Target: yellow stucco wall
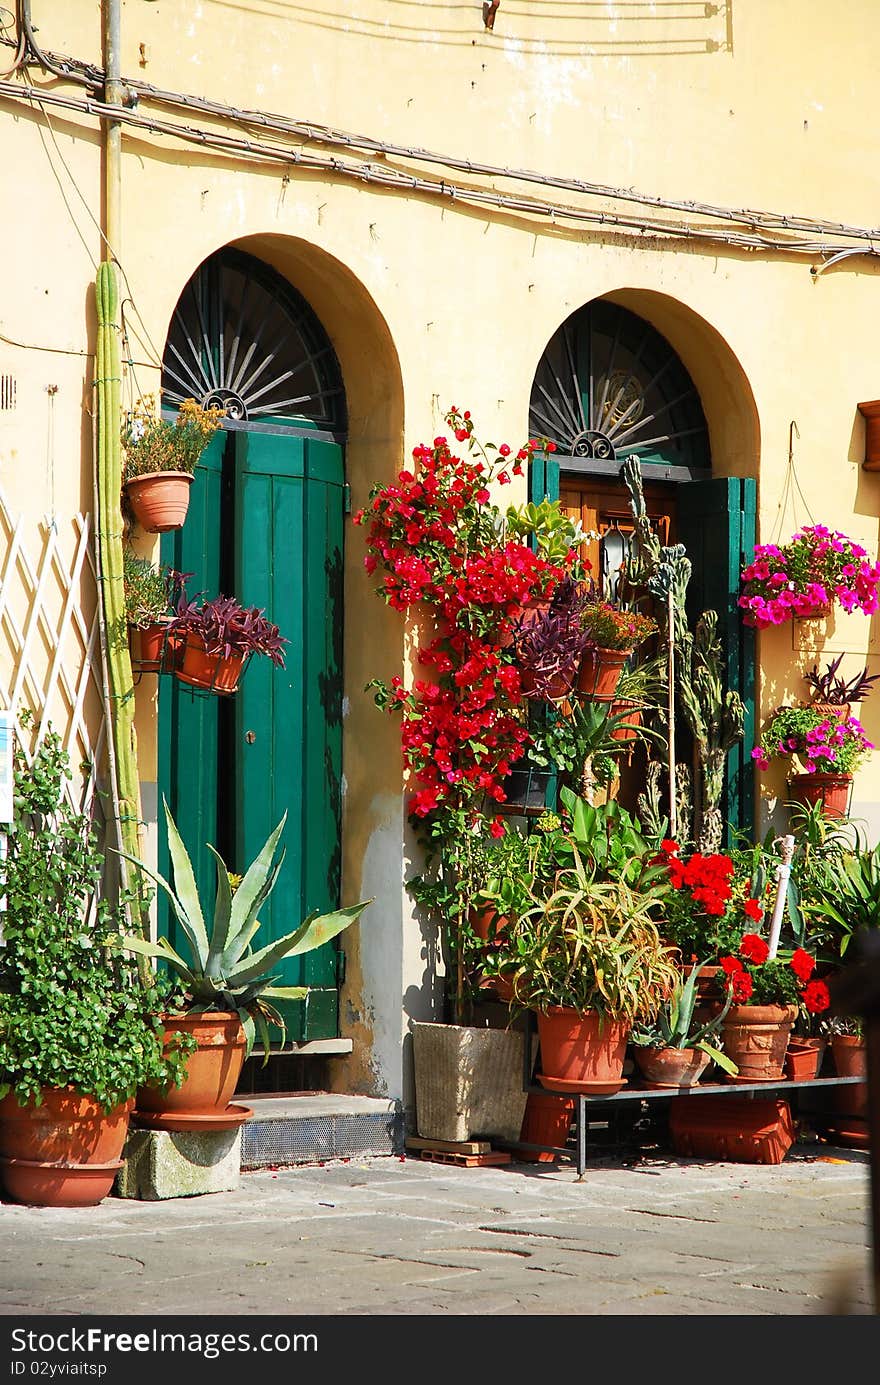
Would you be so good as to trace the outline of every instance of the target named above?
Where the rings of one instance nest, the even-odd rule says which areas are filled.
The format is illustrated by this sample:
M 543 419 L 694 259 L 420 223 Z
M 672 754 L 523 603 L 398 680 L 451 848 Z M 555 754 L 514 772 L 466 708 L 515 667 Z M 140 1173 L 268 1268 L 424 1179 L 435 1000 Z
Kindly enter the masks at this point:
M 856 257 L 811 275 L 813 258 L 673 240 L 371 186 L 339 175 L 246 160 L 134 129 L 123 136 L 122 227 L 116 251 L 125 273 L 134 372 L 127 369 L 124 396 L 157 388 L 151 353 L 161 351 L 177 296 L 202 259 L 221 246 L 238 243 L 276 266 L 309 300 L 332 338 L 342 365 L 351 416 L 347 464 L 356 509 L 375 480 L 391 478 L 415 443 L 435 436 L 448 403 L 470 408 L 481 436 L 518 443 L 527 436 L 530 385 L 542 350 L 561 320 L 590 299 L 607 295 L 651 321 L 677 349 L 701 392 L 717 472 L 758 477 L 761 537 L 789 533 L 811 515 L 877 549 L 880 477 L 860 470 L 865 438 L 856 403 L 880 396 L 875 335 L 880 290 L 876 261 Z M 391 0 L 337 0 L 306 8 L 272 0 L 177 0 L 174 4 L 122 3 L 122 74 L 154 84 L 409 146 L 692 202 L 773 210 L 868 226 L 876 216 L 880 138 L 865 114 L 874 85 L 874 44 L 880 22 L 874 0 L 855 0 L 829 14 L 821 0 L 582 6 L 502 0 L 492 34 L 484 29 L 480 6 Z M 0 310 L 0 370 L 18 378 L 18 409 L 0 422 L 0 482 L 8 503 L 29 521 L 91 508 L 89 354 L 94 342 L 92 295 L 102 201 L 100 131 L 95 117 L 2 98 L 4 288 Z M 362 691 L 368 677 L 392 673 L 402 659 L 403 633 L 362 575 L 362 536 L 352 531 L 346 557 L 344 897 L 377 896 L 351 940 L 342 1032 L 359 1040 L 338 1080 L 352 1090 L 400 1092 L 406 1018 L 430 1014 L 424 939 L 401 884 L 408 867 L 397 730 Z M 94 0 L 34 0 L 41 45 L 99 63 L 100 24 Z M 807 632 L 787 626 L 759 638 L 761 705 L 804 693 L 797 675 L 817 657 Z M 396 154 L 375 155 L 375 165 L 639 217 L 652 209 L 448 170 Z M 822 636 L 847 654 L 845 669 L 879 668 L 874 627 L 856 619 Z M 137 690 L 142 779 L 155 781 L 154 682 Z M 880 753 L 858 774 L 854 804 L 880 830 Z M 218 132 L 231 127 L 197 110 L 183 116 L 142 100 L 138 110 Z M 798 491 L 782 513 L 792 420 Z M 30 70 L 48 91 L 81 96 L 80 88 Z M 782 779 L 767 775 L 763 812 L 773 811 Z M 865 723 L 880 744 L 880 706 L 866 702 Z M 668 213 L 672 219 L 723 230 L 706 214 Z

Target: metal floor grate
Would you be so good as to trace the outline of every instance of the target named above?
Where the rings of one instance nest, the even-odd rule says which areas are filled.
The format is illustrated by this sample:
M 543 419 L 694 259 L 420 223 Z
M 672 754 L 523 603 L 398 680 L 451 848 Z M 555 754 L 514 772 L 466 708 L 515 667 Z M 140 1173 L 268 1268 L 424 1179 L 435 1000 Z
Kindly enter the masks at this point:
M 403 1114 L 390 1112 L 378 1114 L 336 1114 L 273 1118 L 255 1118 L 245 1123 L 242 1129 L 242 1169 L 311 1162 L 335 1158 L 368 1155 L 389 1155 L 403 1152 Z

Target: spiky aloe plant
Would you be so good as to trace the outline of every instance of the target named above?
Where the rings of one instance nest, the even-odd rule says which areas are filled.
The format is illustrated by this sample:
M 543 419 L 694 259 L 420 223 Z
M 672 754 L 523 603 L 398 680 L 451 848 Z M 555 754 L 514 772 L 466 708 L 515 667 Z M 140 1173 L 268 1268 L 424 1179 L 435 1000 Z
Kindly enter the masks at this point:
M 685 978 L 680 976 L 672 993 L 651 1023 L 634 1027 L 630 1035 L 632 1043 L 641 1047 L 661 1047 L 678 1049 L 695 1048 L 707 1053 L 714 1062 L 730 1075 L 738 1075 L 739 1068 L 723 1051 L 708 1042 L 708 1037 L 720 1029 L 732 1003 L 732 989 L 728 993 L 722 1009 L 704 1023 L 694 1022 L 697 994 L 697 976 L 701 963 L 696 961 Z
M 322 915 L 312 912 L 295 930 L 253 952 L 251 944 L 260 927 L 258 911 L 275 886 L 286 851 L 274 859 L 287 816 L 286 812 L 233 893 L 229 872 L 218 852 L 208 844 L 217 866 L 217 890 L 210 936 L 198 896 L 192 864 L 166 802 L 163 798 L 175 888 L 136 857 L 127 858 L 166 891 L 189 947 L 191 957 L 185 961 L 164 937 L 154 943 L 132 935 L 124 937 L 124 947 L 143 956 L 163 959 L 182 981 L 189 996 L 189 1013 L 220 1010 L 238 1013 L 246 1036 L 246 1053 L 249 1057 L 258 1030 L 268 1059 L 270 1039 L 269 1022 L 282 1029 L 282 1044 L 287 1031 L 282 1016 L 269 1000 L 304 1000 L 310 986 L 276 986 L 273 969 L 284 959 L 311 951 L 325 944 L 358 919 L 371 900 Z

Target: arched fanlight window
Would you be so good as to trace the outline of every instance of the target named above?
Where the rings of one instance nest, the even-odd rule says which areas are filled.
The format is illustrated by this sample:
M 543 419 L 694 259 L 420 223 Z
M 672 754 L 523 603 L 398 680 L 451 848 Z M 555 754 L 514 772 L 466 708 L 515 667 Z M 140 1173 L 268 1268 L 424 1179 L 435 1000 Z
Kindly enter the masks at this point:
M 340 368 L 332 344 L 308 303 L 275 271 L 251 256 L 227 247 L 204 262 L 186 286 L 175 310 L 163 355 L 162 402 L 175 407 L 188 396 L 205 406 L 224 406 L 233 425 L 263 422 L 341 432 L 346 426 L 345 399 Z
M 636 454 L 645 466 L 686 467 L 693 473 L 708 473 L 711 466 L 707 425 L 695 385 L 669 342 L 647 322 L 626 309 L 605 300 L 596 300 L 573 313 L 553 335 L 538 365 L 530 400 L 529 430 L 532 436 L 552 438 L 564 468 L 567 458 L 574 459 L 578 470 L 603 469 L 602 464 L 619 464 L 627 455 Z

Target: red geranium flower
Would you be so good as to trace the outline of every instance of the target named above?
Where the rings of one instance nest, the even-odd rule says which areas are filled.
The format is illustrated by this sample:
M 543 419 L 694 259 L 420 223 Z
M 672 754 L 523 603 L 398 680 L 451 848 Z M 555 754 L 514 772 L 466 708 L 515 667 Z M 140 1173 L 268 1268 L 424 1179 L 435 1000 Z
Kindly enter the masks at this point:
M 737 958 L 733 956 L 728 956 L 721 959 L 719 964 L 723 972 L 729 977 L 735 976 L 744 970 L 741 961 Z
M 762 964 L 769 958 L 769 947 L 766 941 L 753 933 L 743 934 L 740 945 L 739 952 L 741 957 L 748 961 L 758 965 Z
M 827 984 L 823 981 L 818 979 L 809 982 L 804 988 L 802 995 L 803 1004 L 809 1013 L 816 1014 L 826 1011 L 830 1005 L 830 994 Z
M 764 913 L 762 906 L 754 898 L 747 898 L 744 902 L 743 907 L 744 913 L 750 918 L 756 922 L 760 922 Z
M 745 971 L 739 971 L 732 978 L 733 998 L 734 1002 L 739 1003 L 747 1002 L 751 997 L 753 989 L 753 981 L 751 975 Z
M 794 953 L 789 964 L 800 982 L 807 983 L 815 968 L 815 959 L 804 950 L 799 948 Z

